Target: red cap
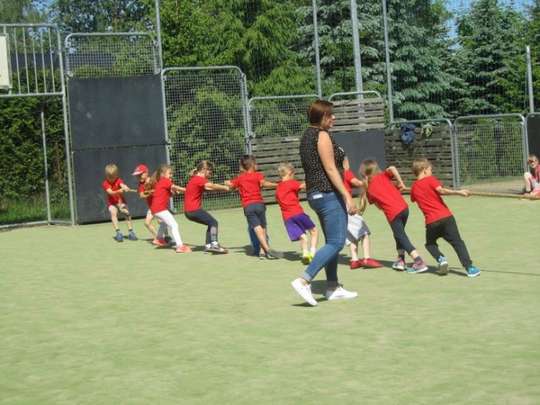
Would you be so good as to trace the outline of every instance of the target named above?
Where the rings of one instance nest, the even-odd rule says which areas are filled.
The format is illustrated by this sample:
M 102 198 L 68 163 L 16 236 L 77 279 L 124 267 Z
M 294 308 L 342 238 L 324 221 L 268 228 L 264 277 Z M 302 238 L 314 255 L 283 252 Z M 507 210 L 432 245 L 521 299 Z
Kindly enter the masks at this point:
M 144 173 L 148 173 L 148 168 L 147 166 L 143 164 L 139 164 L 135 169 L 132 175 L 136 176 Z

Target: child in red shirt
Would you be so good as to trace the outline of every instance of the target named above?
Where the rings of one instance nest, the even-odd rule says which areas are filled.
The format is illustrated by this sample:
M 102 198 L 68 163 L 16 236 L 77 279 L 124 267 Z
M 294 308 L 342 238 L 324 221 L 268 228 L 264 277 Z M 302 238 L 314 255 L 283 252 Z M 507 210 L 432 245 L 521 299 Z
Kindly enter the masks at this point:
M 421 158 L 414 161 L 412 167 L 413 172 L 417 179 L 413 184 L 411 188 L 411 200 L 417 203 L 425 217 L 426 229 L 426 248 L 437 261 L 439 266 L 439 272 L 442 276 L 448 274 L 448 264 L 447 260 L 440 250 L 437 244 L 437 239 L 442 238 L 448 242 L 454 249 L 462 265 L 467 271 L 468 277 L 475 277 L 480 275 L 480 270 L 473 265 L 466 246 L 459 233 L 455 219 L 453 215 L 444 202 L 441 195 L 460 195 L 466 197 L 470 195 L 469 190 L 453 190 L 444 188 L 442 184 L 436 177 L 432 175 L 432 165 L 426 158 Z
M 261 192 L 261 187 L 270 188 L 275 188 L 278 184 L 267 181 L 262 173 L 257 171 L 257 164 L 255 158 L 251 155 L 244 155 L 240 160 L 240 165 L 241 173 L 237 177 L 230 181 L 224 183 L 231 188 L 239 190 L 241 201 L 249 227 L 254 230 L 262 250 L 259 253 L 259 258 L 278 259 L 269 247 L 267 233 L 266 209 Z
M 346 243 L 349 247 L 351 254 L 350 269 L 355 269 L 363 267 L 368 268 L 377 268 L 382 267 L 382 264 L 376 260 L 371 258 L 370 230 L 364 218 L 360 214 L 349 215 L 348 214 L 347 236 Z M 345 158 L 343 163 L 344 171 L 343 175 L 344 179 L 344 186 L 352 197 L 352 188 L 359 188 L 362 190 L 359 196 L 359 213 L 364 214 L 367 204 L 364 182 L 358 179 L 350 168 L 349 159 Z M 361 241 L 362 245 L 364 258 L 360 260 L 358 258 L 358 246 Z
M 143 164 L 138 164 L 132 175 L 137 177 L 138 181 L 138 186 L 137 191 L 140 198 L 145 200 L 148 206 L 148 210 L 144 222 L 145 226 L 152 235 L 153 239 L 152 244 L 159 246 L 167 245 L 164 239 L 164 234 L 166 230 L 166 226 L 162 221 L 160 224 L 159 231 L 157 231 L 152 223 L 154 216 L 150 209 L 152 201 L 152 196 L 153 192 L 148 167 Z
M 524 174 L 524 181 L 525 185 L 524 189 L 524 193 L 533 196 L 540 197 L 540 166 L 539 161 L 537 156 L 531 153 L 528 157 L 528 161 L 529 171 Z
M 318 237 L 318 231 L 315 225 L 309 216 L 304 211 L 300 203 L 298 194 L 300 190 L 305 190 L 305 183 L 301 183 L 295 179 L 295 172 L 294 167 L 291 163 L 283 162 L 278 167 L 278 173 L 281 179 L 277 186 L 275 196 L 280 207 L 286 230 L 291 241 L 300 241 L 302 252 L 302 263 L 306 265 L 311 262 L 316 252 Z M 308 249 L 308 242 L 311 247 Z M 308 234 L 311 238 L 309 241 Z
M 191 248 L 184 244 L 181 238 L 178 225 L 174 217 L 169 210 L 169 202 L 172 195 L 185 192 L 185 188 L 175 185 L 172 180 L 172 168 L 168 165 L 162 165 L 152 177 L 151 184 L 154 191 L 153 194 L 150 208 L 153 215 L 166 224 L 171 235 L 176 245 L 176 253 L 191 253 Z
M 187 185 L 184 200 L 184 212 L 187 219 L 207 226 L 205 251 L 212 253 L 223 254 L 228 253 L 227 249 L 220 246 L 218 240 L 218 222 L 214 217 L 202 208 L 202 199 L 205 191 L 227 191 L 231 190 L 228 186 L 211 183 L 208 179 L 212 176 L 213 170 L 213 164 L 207 160 L 203 160 L 198 164 L 196 168 L 191 174 L 192 176 Z
M 124 199 L 123 193 L 132 191 L 123 181 L 118 174 L 118 167 L 114 164 L 108 164 L 105 168 L 105 175 L 106 179 L 102 182 L 102 187 L 107 195 L 107 204 L 113 226 L 115 230 L 115 234 L 114 239 L 119 242 L 123 242 L 124 236 L 119 230 L 118 221 L 118 215 L 119 213 L 123 214 L 128 225 L 128 239 L 133 241 L 138 240 L 133 230 L 130 212 Z
M 405 231 L 405 227 L 408 219 L 409 213 L 408 206 L 400 192 L 405 186 L 396 168 L 391 166 L 382 172 L 375 160 L 366 160 L 362 163 L 361 170 L 362 174 L 366 177 L 367 183 L 367 198 L 370 204 L 375 204 L 379 209 L 383 211 L 391 227 L 396 244 L 398 255 L 398 259 L 392 266 L 393 269 L 401 271 L 406 270 L 405 257 L 405 251 L 413 258 L 414 262 L 411 268 L 406 271 L 414 273 L 427 271 L 429 269 L 410 241 Z M 392 181 L 394 179 L 398 182 L 397 188 Z

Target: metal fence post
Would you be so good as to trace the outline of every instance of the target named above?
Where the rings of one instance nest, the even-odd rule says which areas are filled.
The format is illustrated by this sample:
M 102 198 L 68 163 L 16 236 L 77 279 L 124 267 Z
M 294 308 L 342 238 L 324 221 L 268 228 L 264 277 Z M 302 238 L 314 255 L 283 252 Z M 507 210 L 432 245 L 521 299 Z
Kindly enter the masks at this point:
M 356 91 L 363 92 L 362 66 L 361 61 L 361 55 L 359 35 L 359 27 L 357 11 L 357 4 L 356 0 L 350 0 L 351 14 L 352 30 L 354 57 L 355 75 L 355 79 Z
M 247 79 L 246 75 L 242 72 L 241 79 L 241 95 L 243 116 L 244 128 L 245 145 L 247 154 L 252 154 L 252 141 L 251 143 L 252 135 L 252 126 L 250 110 L 250 105 L 248 96 L 247 83 Z
M 386 0 L 382 0 L 383 21 L 384 33 L 385 60 L 385 64 L 387 81 L 387 88 L 388 106 L 389 118 L 390 122 L 394 122 L 393 97 L 392 81 L 390 60 L 389 43 L 388 27 L 387 12 Z
M 534 102 L 533 81 L 532 68 L 532 63 L 530 46 L 526 46 L 527 73 L 527 83 L 528 91 L 529 107 L 529 111 L 530 113 L 534 113 L 535 109 Z
M 52 221 L 51 209 L 50 198 L 49 181 L 48 168 L 47 147 L 46 136 L 45 115 L 44 110 L 44 106 L 42 103 L 41 113 L 40 111 L 41 130 L 43 150 L 44 166 L 45 191 L 46 204 L 47 216 L 47 222 L 50 224 Z
M 317 93 L 320 99 L 322 97 L 322 81 L 321 77 L 320 54 L 320 48 L 318 26 L 318 15 L 317 0 L 312 0 L 312 8 L 314 32 L 315 61 L 316 65 L 315 67 L 316 71 L 316 83 Z
M 156 33 L 157 37 L 158 53 L 159 65 L 160 69 L 163 69 L 163 64 L 162 45 L 161 30 L 160 9 L 160 0 L 155 0 L 156 23 Z

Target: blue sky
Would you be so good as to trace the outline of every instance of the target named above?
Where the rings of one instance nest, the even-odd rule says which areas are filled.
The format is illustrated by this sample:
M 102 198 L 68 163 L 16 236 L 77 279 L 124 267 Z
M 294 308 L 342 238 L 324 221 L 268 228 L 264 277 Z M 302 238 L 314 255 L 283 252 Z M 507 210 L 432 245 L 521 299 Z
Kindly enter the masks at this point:
M 469 0 L 448 0 L 448 4 L 450 9 L 454 11 L 456 11 L 464 7 L 467 8 L 470 4 L 473 1 Z M 521 8 L 525 8 L 528 5 L 532 3 L 532 0 L 514 0 L 513 3 L 517 6 Z M 503 0 L 503 3 L 509 4 L 513 2 L 509 0 Z

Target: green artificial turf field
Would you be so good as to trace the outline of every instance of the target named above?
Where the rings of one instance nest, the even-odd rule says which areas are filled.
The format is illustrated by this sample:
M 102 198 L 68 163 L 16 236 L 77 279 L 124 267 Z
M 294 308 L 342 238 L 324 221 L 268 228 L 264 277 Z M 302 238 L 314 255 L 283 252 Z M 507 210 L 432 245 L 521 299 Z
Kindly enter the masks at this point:
M 521 200 L 448 197 L 463 236 L 482 275 L 475 279 L 465 278 L 454 253 L 442 242 L 453 271 L 445 278 L 432 273 L 413 275 L 386 269 L 349 271 L 345 257 L 339 271 L 344 287 L 359 291 L 359 299 L 340 302 L 322 302 L 315 308 L 303 306 L 289 284 L 304 268 L 291 252 L 280 261 L 262 261 L 244 254 L 248 239 L 241 209 L 214 211 L 220 223 L 221 242 L 232 249 L 229 255 L 216 257 L 197 252 L 185 256 L 169 250 L 155 250 L 146 241 L 114 243 L 110 224 L 75 227 L 41 227 L 0 233 L 3 263 L 0 275 L 0 403 L 5 404 L 162 404 L 339 404 L 540 404 L 540 293 L 539 236 L 540 203 Z M 395 255 L 391 234 L 382 214 L 370 206 L 365 216 L 373 233 L 374 257 L 389 263 Z M 267 210 L 274 249 L 289 252 L 299 248 L 288 242 L 276 205 Z M 422 216 L 413 206 L 408 230 L 411 238 L 425 257 Z M 191 245 L 203 243 L 204 228 L 178 217 L 183 237 Z M 317 293 L 324 291 L 324 272 L 312 286 Z M 140 220 L 135 225 L 141 239 L 147 236 Z

